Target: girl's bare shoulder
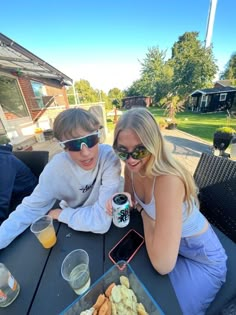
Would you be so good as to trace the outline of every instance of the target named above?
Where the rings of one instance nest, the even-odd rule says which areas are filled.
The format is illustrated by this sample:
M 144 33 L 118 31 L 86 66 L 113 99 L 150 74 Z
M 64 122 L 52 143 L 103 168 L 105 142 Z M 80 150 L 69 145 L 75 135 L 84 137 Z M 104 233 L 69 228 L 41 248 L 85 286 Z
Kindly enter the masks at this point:
M 173 191 L 184 192 L 185 190 L 184 184 L 182 180 L 182 179 L 175 175 L 161 175 L 156 177 L 156 181 L 155 190 L 158 191 L 162 191 L 164 190 L 169 192 Z

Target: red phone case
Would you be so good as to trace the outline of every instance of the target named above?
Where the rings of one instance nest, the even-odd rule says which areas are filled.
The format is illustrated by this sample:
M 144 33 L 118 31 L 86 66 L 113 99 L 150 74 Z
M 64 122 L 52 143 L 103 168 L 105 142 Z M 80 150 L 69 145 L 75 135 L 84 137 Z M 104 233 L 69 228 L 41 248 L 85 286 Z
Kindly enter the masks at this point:
M 114 249 L 116 249 L 123 240 L 128 237 L 131 232 L 135 232 L 142 240 L 142 242 L 140 244 L 129 257 L 126 261 L 126 264 L 125 264 L 121 267 L 118 266 L 118 268 L 122 270 L 125 266 L 128 262 L 129 263 L 134 256 L 143 244 L 144 242 L 144 237 L 135 230 L 133 229 L 129 230 L 115 245 L 109 252 L 108 255 L 112 262 L 115 264 L 118 263 L 111 257 L 111 253 L 112 253 Z

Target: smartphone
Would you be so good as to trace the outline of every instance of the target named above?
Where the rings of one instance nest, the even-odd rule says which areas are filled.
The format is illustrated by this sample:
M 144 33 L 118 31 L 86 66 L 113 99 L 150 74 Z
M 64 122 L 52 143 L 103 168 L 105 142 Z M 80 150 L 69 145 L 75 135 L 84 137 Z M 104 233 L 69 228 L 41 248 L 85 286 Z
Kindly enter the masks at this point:
M 128 264 L 130 261 L 134 256 L 140 248 L 144 242 L 144 240 L 143 236 L 133 229 L 132 229 L 128 231 L 128 232 L 110 251 L 108 255 L 112 262 L 116 264 L 117 262 L 122 260 L 127 262 Z

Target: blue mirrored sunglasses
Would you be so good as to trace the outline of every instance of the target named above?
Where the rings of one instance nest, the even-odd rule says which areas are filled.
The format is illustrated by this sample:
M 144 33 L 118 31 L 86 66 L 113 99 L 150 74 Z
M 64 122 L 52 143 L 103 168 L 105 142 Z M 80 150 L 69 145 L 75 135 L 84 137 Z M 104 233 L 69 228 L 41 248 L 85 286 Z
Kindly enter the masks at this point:
M 119 158 L 124 161 L 129 159 L 131 157 L 138 160 L 142 159 L 150 154 L 150 152 L 143 146 L 138 146 L 131 152 L 129 152 L 120 148 L 115 149 L 115 151 Z
M 81 151 L 82 147 L 83 144 L 90 148 L 94 147 L 99 141 L 100 136 L 100 132 L 98 131 L 95 132 L 86 136 L 74 139 L 64 141 L 60 142 L 59 143 L 63 149 L 66 149 L 70 151 Z

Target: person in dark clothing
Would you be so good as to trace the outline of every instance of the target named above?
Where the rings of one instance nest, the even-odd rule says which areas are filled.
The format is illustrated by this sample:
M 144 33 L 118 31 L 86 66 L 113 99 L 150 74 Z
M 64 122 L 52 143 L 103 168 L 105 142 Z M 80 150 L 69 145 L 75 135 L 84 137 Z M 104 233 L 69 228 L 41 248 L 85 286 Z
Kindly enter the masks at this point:
M 7 219 L 9 215 L 21 202 L 23 198 L 31 194 L 37 184 L 38 181 L 36 177 L 26 165 L 22 161 L 15 157 L 12 151 L 13 147 L 9 142 L 8 138 L 4 136 L 0 136 L 0 224 L 6 219 Z

